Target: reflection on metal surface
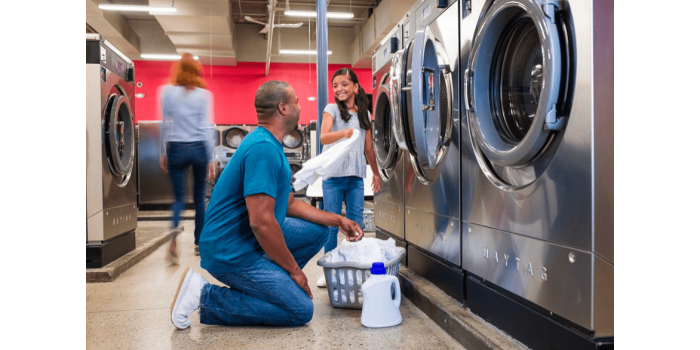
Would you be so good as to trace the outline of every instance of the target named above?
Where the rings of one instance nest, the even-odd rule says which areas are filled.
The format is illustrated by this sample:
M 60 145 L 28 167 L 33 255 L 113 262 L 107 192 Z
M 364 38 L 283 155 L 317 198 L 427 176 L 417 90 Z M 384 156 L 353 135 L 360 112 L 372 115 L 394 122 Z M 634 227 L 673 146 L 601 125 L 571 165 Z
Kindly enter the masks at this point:
M 613 300 L 613 206 L 612 183 L 613 135 L 602 131 L 612 129 L 613 119 L 612 102 L 598 101 L 598 90 L 611 95 L 612 87 L 612 42 L 601 43 L 593 50 L 592 35 L 612 30 L 612 5 L 604 1 L 561 2 L 561 7 L 547 16 L 535 0 L 495 0 L 481 15 L 471 43 L 463 41 L 469 48 L 465 84 L 471 107 L 466 105 L 462 131 L 469 133 L 469 140 L 462 139 L 462 182 L 471 181 L 471 189 L 463 187 L 463 202 L 472 199 L 462 217 L 470 229 L 462 231 L 462 268 L 591 331 L 596 338 L 614 335 Z M 464 20 L 463 27 L 470 27 L 474 23 Z M 525 40 L 509 40 L 520 36 Z M 594 66 L 589 58 L 598 60 Z M 472 149 L 471 157 L 464 151 Z
M 591 270 L 593 255 L 579 250 L 580 262 L 574 264 L 569 261 L 570 248 L 522 236 L 472 224 L 472 232 L 465 236 L 463 256 L 463 268 L 532 302 L 592 330 L 591 317 L 593 275 Z
M 374 222 L 376 227 L 402 239 L 404 238 L 404 197 L 405 151 L 401 150 L 397 145 L 395 129 L 397 120 L 395 106 L 392 101 L 396 99 L 390 86 L 391 82 L 390 74 L 392 59 L 391 53 L 401 49 L 401 41 L 392 39 L 400 36 L 400 28 L 390 34 L 384 45 L 376 50 L 373 59 L 375 67 L 373 80 L 376 84 L 373 91 L 375 98 L 375 109 L 373 134 L 374 148 L 380 177 L 382 181 L 380 192 L 374 194 Z
M 406 213 L 405 233 L 407 241 L 423 249 L 436 255 L 457 266 L 461 265 L 460 246 L 460 227 L 458 219 L 446 217 L 414 209 Z
M 136 228 L 136 176 L 131 176 L 134 171 L 135 145 L 134 118 L 133 114 L 135 101 L 133 84 L 125 79 L 127 69 L 132 69 L 134 64 L 129 64 L 109 47 L 104 40 L 97 37 L 103 62 L 86 62 L 86 126 L 87 130 L 86 199 L 86 243 L 98 246 L 104 242 Z M 121 71 L 112 70 L 118 66 L 122 67 Z
M 172 185 L 169 175 L 161 170 L 159 163 L 160 151 L 159 153 L 160 137 L 160 121 L 139 121 L 138 159 L 139 193 L 139 205 L 150 204 L 170 204 L 174 203 L 174 195 L 172 191 Z M 185 173 L 185 188 L 184 203 L 193 203 L 193 175 L 190 167 Z M 208 183 L 205 190 L 205 196 L 209 196 L 212 190 L 210 182 Z
M 458 90 L 450 87 L 459 85 L 459 74 L 452 74 L 458 65 L 459 55 L 458 27 L 458 7 L 456 2 L 445 10 L 432 8 L 429 17 L 421 19 L 417 25 L 415 40 L 403 54 L 406 77 L 403 88 L 411 87 L 410 91 L 404 91 L 405 101 L 403 112 L 404 130 L 411 167 L 406 168 L 405 198 L 406 202 L 406 240 L 456 266 L 461 266 L 460 237 L 460 176 L 459 117 Z M 422 111 L 421 105 L 429 105 L 431 97 L 436 108 L 432 111 Z M 435 5 L 434 1 L 420 5 L 427 8 Z M 429 68 L 426 74 L 421 74 L 423 66 Z M 423 142 L 422 146 L 415 147 L 417 142 Z M 409 74 L 412 82 L 408 81 Z
M 470 53 L 468 66 L 472 79 L 469 100 L 475 104 L 469 119 L 475 149 L 485 172 L 490 172 L 488 163 L 503 167 L 525 165 L 536 157 L 550 137 L 550 130 L 544 127 L 547 116 L 558 101 L 562 84 L 563 68 L 561 61 L 562 51 L 557 28 L 559 22 L 547 20 L 536 1 L 525 1 L 518 2 L 496 2 L 489 9 L 478 25 Z M 540 79 L 542 87 L 537 87 L 539 99 L 532 101 L 530 93 L 534 70 L 537 76 L 537 65 L 544 67 Z M 513 184 L 496 182 L 496 186 L 518 186 Z
M 453 103 L 456 97 L 453 93 L 452 69 L 450 65 L 450 60 L 440 37 L 440 30 L 457 30 L 455 21 L 455 28 L 445 28 L 451 23 L 449 19 L 438 19 L 435 24 L 422 29 L 417 30 L 412 55 L 412 72 L 420 72 L 411 87 L 412 115 L 406 126 L 407 131 L 410 135 L 409 139 L 413 143 L 412 153 L 422 168 L 436 168 L 446 155 L 451 136 Z M 451 13 L 447 13 L 442 16 L 451 17 Z M 457 62 L 451 61 L 452 67 Z

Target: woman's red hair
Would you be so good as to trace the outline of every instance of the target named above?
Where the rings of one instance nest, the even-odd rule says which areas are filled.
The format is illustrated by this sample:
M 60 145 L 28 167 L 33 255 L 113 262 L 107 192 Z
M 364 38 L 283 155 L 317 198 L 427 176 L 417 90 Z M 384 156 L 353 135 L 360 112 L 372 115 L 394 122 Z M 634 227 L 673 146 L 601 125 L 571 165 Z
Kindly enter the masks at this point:
M 194 86 L 202 88 L 206 88 L 206 84 L 201 76 L 202 66 L 200 62 L 194 59 L 193 55 L 187 53 L 183 54 L 181 59 L 173 64 L 171 82 L 173 85 Z

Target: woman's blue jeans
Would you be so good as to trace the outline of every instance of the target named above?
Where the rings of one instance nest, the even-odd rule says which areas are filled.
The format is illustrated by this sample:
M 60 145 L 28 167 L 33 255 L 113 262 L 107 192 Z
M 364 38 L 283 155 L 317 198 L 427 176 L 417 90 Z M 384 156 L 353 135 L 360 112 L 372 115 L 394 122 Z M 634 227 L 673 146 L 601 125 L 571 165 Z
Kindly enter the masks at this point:
M 205 216 L 205 192 L 208 158 L 205 142 L 199 141 L 195 142 L 169 142 L 167 150 L 167 167 L 172 183 L 175 201 L 172 207 L 173 217 L 173 228 L 177 228 L 180 220 L 180 214 L 184 206 L 185 180 L 185 171 L 190 165 L 193 169 L 194 183 L 195 221 L 195 245 L 199 245 L 199 239 Z
M 345 202 L 347 218 L 356 222 L 364 229 L 363 222 L 364 198 L 364 183 L 362 177 L 352 176 L 345 177 L 335 177 L 322 181 L 323 199 L 324 210 L 332 213 L 341 214 L 343 201 Z M 324 254 L 337 247 L 337 239 L 338 227 L 329 227 L 329 233 L 328 240 L 324 247 Z
M 203 287 L 200 302 L 200 322 L 204 324 L 234 326 L 257 325 L 300 326 L 309 322 L 313 315 L 313 302 L 306 293 L 293 281 L 288 273 L 270 259 L 269 255 L 265 254 L 256 261 L 226 273 L 210 273 L 213 277 L 229 287 L 224 287 L 208 284 Z M 285 218 L 281 228 L 287 246 L 301 269 L 310 259 L 315 256 L 326 241 L 328 229 L 329 228 L 296 218 Z

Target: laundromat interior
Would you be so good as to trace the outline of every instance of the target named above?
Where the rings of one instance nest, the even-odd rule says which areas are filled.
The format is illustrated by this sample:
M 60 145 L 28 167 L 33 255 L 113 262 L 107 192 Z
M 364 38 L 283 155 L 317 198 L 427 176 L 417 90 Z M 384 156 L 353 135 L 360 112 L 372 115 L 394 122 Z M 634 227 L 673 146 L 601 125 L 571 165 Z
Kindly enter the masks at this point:
M 21 82 L 6 93 L 13 140 L 5 149 L 19 153 L 30 138 L 33 145 L 4 172 L 18 174 L 7 184 L 17 215 L 8 215 L 11 258 L 7 260 L 10 314 L 19 316 L 8 335 L 22 348 L 159 349 L 614 349 L 616 308 L 622 348 L 694 348 L 693 238 L 694 197 L 692 152 L 698 123 L 693 106 L 682 103 L 697 100 L 692 28 L 699 5 L 638 1 L 582 0 L 85 0 L 85 86 L 82 81 L 82 1 L 65 8 L 51 1 L 41 10 L 49 25 L 21 37 L 13 35 L 8 47 L 21 42 L 35 50 L 11 59 L 22 64 L 20 69 L 9 67 L 12 80 Z M 261 130 L 254 102 L 259 86 L 271 80 L 287 82 L 298 96 L 299 124 L 280 140 L 292 177 L 324 153 L 320 140 L 325 105 L 335 103 L 332 75 L 343 67 L 354 71 L 368 99 L 371 124 L 362 223 L 365 238 L 393 241 L 402 255 L 388 270 L 397 280 L 390 293 L 403 320 L 397 325 L 374 328 L 363 323 L 362 297 L 351 292 L 370 276 L 368 266 L 341 278 L 337 290 L 321 249 L 302 269 L 313 297 L 313 318 L 302 326 L 223 326 L 200 323 L 200 309 L 192 312 L 186 330 L 174 325 L 173 314 L 186 271 L 192 270 L 213 285 L 226 286 L 204 267 L 195 238 L 194 175 L 185 171 L 185 195 L 178 228 L 172 229 L 174 197 L 171 178 L 162 168 L 163 125 L 161 91 L 170 83 L 177 64 L 185 53 L 193 55 L 211 97 L 210 122 L 214 176 L 205 183 L 205 205 L 224 182 L 218 181 L 244 141 Z M 293 198 L 322 210 L 325 203 L 319 182 L 290 191 Z M 45 109 L 40 123 L 26 118 L 28 109 Z M 177 230 L 178 261 L 170 257 L 171 236 Z M 615 279 L 615 253 L 622 254 L 623 271 Z M 372 176 L 379 174 L 381 189 L 372 193 Z M 325 275 L 329 287 L 317 286 L 317 276 Z M 43 279 L 22 270 L 27 262 Z M 82 283 L 82 256 L 87 277 Z M 24 282 L 23 292 L 12 279 Z M 84 137 L 81 114 L 86 113 Z

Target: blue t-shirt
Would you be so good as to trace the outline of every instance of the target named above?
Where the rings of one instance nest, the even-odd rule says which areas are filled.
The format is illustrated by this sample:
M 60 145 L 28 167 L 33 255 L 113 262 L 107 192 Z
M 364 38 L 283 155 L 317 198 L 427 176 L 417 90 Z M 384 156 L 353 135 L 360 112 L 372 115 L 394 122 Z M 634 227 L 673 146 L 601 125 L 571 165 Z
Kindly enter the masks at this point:
M 220 176 L 210 198 L 199 243 L 202 267 L 211 273 L 225 273 L 238 267 L 247 266 L 265 253 L 256 238 L 250 226 L 249 215 L 244 197 L 257 194 L 265 194 L 275 199 L 274 215 L 281 227 L 286 215 L 289 195 L 291 191 L 291 170 L 283 150 L 283 146 L 265 127 L 258 127 L 245 137 Z

